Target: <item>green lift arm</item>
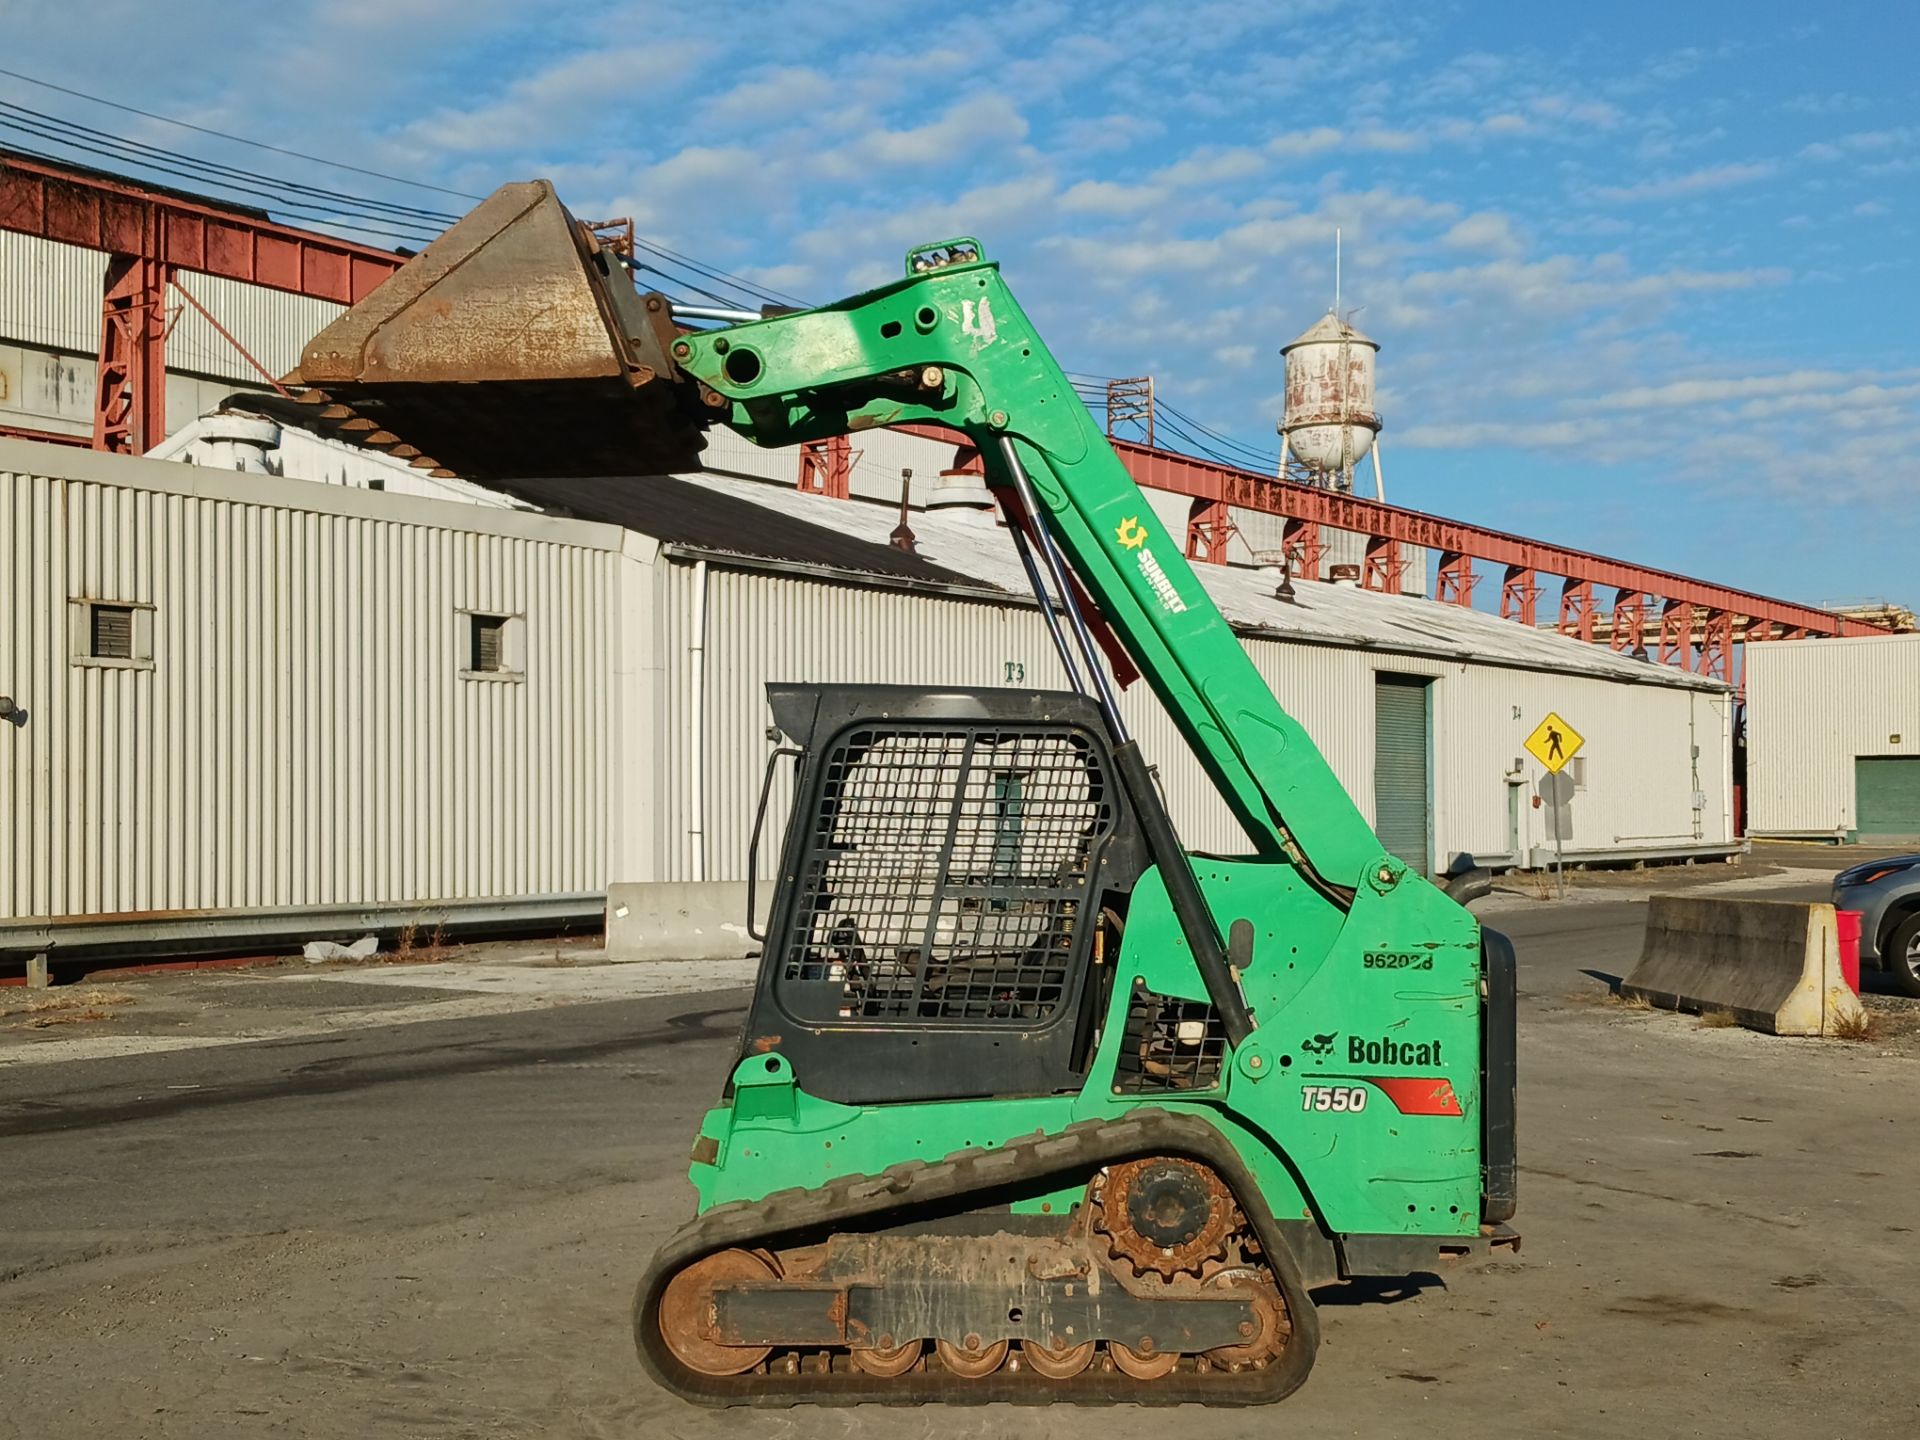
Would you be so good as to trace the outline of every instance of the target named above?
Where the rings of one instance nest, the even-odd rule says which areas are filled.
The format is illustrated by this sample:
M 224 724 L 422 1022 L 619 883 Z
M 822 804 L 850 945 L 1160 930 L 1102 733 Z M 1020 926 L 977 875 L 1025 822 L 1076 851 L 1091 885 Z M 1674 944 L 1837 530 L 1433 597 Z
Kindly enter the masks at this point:
M 1030 479 L 1039 521 L 1154 690 L 1262 857 L 1290 859 L 1335 904 L 1370 880 L 1385 881 L 1380 843 L 1302 726 L 1282 708 L 1065 376 L 993 264 L 970 238 L 910 251 L 908 278 L 826 306 L 684 337 L 673 346 L 678 367 L 700 382 L 727 424 L 756 445 L 775 447 L 893 424 L 924 422 L 959 430 L 980 450 L 992 487 L 1007 491 Z

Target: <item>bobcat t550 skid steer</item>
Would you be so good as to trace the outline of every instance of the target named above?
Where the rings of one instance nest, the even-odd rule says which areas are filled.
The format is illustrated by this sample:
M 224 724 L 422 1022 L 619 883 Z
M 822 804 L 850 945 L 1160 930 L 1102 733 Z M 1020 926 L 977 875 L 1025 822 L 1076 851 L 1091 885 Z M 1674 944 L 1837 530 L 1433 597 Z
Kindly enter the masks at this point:
M 771 711 L 797 769 L 756 990 L 725 1091 L 692 1144 L 698 1216 L 664 1243 L 640 1286 L 632 1317 L 641 1362 L 659 1384 L 698 1403 L 1088 1401 L 1251 1403 L 1281 1399 L 1307 1377 L 1318 1338 L 1310 1287 L 1349 1277 L 1406 1274 L 1514 1237 L 1514 963 L 1508 944 L 1383 848 L 1301 726 L 1281 708 L 1013 297 L 972 239 L 916 248 L 900 281 L 826 307 L 778 314 L 695 312 L 636 290 L 612 255 L 539 183 L 506 187 L 316 340 L 294 377 L 321 413 L 465 475 L 648 473 L 689 464 L 712 423 L 772 447 L 907 421 L 950 428 L 978 449 L 1073 688 L 1063 693 L 771 683 Z M 1101 646 L 1116 643 L 1151 686 L 1252 843 L 1241 857 L 1187 854 L 1116 703 Z

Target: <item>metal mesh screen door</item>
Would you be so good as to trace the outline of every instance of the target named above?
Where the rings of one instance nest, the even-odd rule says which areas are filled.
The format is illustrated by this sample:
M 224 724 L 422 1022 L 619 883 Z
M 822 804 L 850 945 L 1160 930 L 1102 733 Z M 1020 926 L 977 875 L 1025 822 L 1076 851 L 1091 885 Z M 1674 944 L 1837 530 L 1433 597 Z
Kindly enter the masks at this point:
M 803 843 L 782 978 L 790 988 L 831 987 L 839 1019 L 1024 1025 L 1053 1017 L 1069 992 L 1080 918 L 1091 900 L 1096 858 L 1116 819 L 1101 759 L 1083 737 L 1066 729 L 860 726 L 836 737 L 824 758 L 817 804 Z

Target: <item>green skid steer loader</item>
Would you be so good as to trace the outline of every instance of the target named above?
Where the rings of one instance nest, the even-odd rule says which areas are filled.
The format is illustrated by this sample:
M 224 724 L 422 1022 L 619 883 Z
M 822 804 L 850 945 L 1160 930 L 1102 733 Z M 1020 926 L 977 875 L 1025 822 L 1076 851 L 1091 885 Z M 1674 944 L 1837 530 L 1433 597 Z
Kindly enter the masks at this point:
M 1023 1401 L 1253 1404 L 1282 1398 L 1304 1382 L 1318 1345 L 1312 1288 L 1343 1279 L 1423 1272 L 1515 1240 L 1515 968 L 1511 945 L 1383 848 L 1304 730 L 1282 709 L 976 241 L 916 247 L 901 281 L 828 306 L 779 314 L 692 309 L 635 289 L 618 255 L 537 182 L 505 187 L 315 340 L 292 377 L 319 419 L 422 465 L 510 485 L 517 474 L 639 475 L 692 466 L 713 423 L 773 448 L 894 424 L 944 427 L 978 450 L 1073 689 L 1064 693 L 771 683 L 770 709 L 796 773 L 755 993 L 730 1076 L 692 1146 L 698 1216 L 665 1242 L 640 1285 L 632 1317 L 641 1364 L 666 1389 L 705 1405 Z M 1118 705 L 1102 648 L 1117 644 L 1147 681 L 1253 845 L 1243 857 L 1186 853 Z

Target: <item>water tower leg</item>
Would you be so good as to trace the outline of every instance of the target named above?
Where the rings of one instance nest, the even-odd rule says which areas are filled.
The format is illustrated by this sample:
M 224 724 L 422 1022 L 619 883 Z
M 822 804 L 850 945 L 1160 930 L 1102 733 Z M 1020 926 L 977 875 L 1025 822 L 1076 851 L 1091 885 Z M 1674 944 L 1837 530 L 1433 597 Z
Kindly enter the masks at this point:
M 1373 467 L 1375 474 L 1376 500 L 1384 502 L 1384 482 L 1381 458 L 1381 443 L 1376 435 L 1371 452 Z
M 1277 476 L 1281 479 L 1286 479 L 1290 437 L 1283 429 L 1280 439 L 1280 455 Z

